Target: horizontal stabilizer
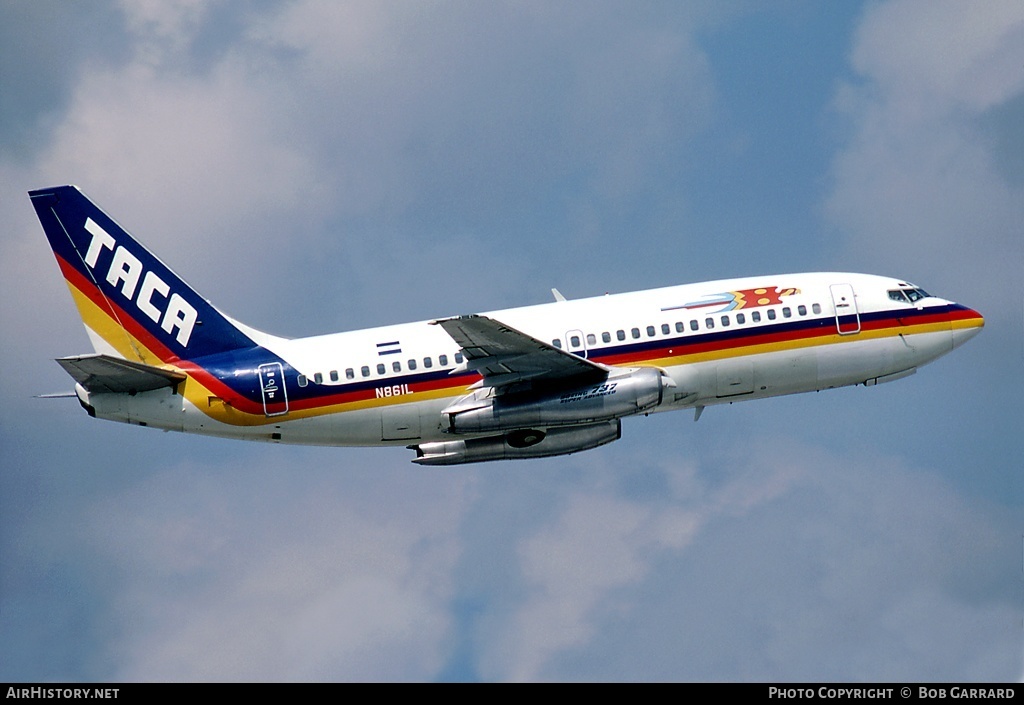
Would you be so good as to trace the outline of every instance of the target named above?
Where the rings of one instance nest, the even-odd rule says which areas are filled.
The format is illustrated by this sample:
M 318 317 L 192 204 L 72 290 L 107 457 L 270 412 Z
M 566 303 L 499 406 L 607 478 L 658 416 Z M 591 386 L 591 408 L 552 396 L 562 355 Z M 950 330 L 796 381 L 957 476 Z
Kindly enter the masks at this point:
M 182 373 L 110 356 L 103 354 L 92 354 L 62 358 L 56 360 L 69 374 L 89 392 L 100 393 L 136 393 L 174 386 L 186 379 L 186 375 Z

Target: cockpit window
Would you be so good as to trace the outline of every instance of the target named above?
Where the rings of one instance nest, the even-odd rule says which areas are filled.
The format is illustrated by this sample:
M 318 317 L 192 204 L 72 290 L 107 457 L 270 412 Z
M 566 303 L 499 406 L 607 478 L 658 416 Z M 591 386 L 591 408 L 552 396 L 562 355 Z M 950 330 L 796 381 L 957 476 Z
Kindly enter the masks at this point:
M 903 303 L 910 302 L 912 303 L 924 298 L 931 296 L 921 288 L 906 288 L 904 289 L 896 289 L 887 291 L 890 299 Z

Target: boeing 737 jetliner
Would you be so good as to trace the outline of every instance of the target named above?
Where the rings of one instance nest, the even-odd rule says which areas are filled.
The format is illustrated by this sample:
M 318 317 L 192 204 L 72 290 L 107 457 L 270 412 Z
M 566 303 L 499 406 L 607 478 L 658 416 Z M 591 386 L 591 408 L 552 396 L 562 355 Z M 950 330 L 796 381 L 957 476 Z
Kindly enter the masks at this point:
M 245 326 L 217 310 L 72 185 L 30 191 L 30 197 L 93 344 L 94 353 L 56 360 L 76 380 L 75 394 L 90 416 L 171 430 L 269 442 L 342 446 L 404 445 L 415 452 L 414 463 L 433 465 L 554 456 L 595 448 L 620 438 L 622 417 L 676 409 L 695 409 L 695 418 L 709 405 L 862 384 L 869 386 L 901 378 L 966 342 L 981 330 L 985 319 L 971 308 L 932 296 L 913 284 L 888 277 L 847 273 L 807 273 L 733 279 L 568 301 L 556 291 L 553 303 L 298 339 L 276 337 Z

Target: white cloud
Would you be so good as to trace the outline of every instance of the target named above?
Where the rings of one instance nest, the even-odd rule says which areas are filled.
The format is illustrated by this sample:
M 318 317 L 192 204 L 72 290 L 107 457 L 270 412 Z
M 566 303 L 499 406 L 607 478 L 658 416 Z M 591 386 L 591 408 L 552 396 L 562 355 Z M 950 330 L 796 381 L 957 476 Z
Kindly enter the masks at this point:
M 918 120 L 937 110 L 943 112 L 955 106 L 976 113 L 991 108 L 1024 89 L 1024 74 L 1020 70 L 1024 57 L 1024 8 L 1014 0 L 1000 0 L 988 3 L 983 8 L 954 0 L 899 0 L 879 5 L 869 10 L 856 36 L 852 59 L 855 70 L 875 82 L 884 95 L 884 100 L 909 109 L 908 119 Z
M 508 619 L 490 623 L 484 644 L 484 675 L 491 678 L 577 680 L 604 679 L 740 679 L 931 680 L 939 678 L 998 680 L 1013 677 L 1017 661 L 1015 574 L 992 563 L 1010 547 L 1013 521 L 1009 513 L 956 495 L 932 472 L 908 467 L 898 458 L 871 456 L 860 458 L 763 438 L 740 441 L 733 436 L 734 458 L 705 459 L 695 468 L 697 487 L 689 479 L 656 501 L 630 501 L 606 492 L 575 491 L 548 525 L 521 538 L 520 557 L 527 588 Z M 668 463 L 643 473 L 676 473 Z
M 209 9 L 211 4 L 202 0 L 119 0 L 120 8 L 125 17 L 129 32 L 134 35 L 136 60 L 146 64 L 162 64 L 170 58 L 178 58 L 189 46 Z
M 789 492 L 800 476 L 790 468 L 767 469 L 755 476 L 746 472 L 716 488 L 699 479 L 699 466 L 672 464 L 648 471 L 665 473 L 674 492 L 656 501 L 624 499 L 613 489 L 574 491 L 551 523 L 520 542 L 519 557 L 526 587 L 523 601 L 515 606 L 515 614 L 493 633 L 484 650 L 481 669 L 486 677 L 521 681 L 574 676 L 560 670 L 559 662 L 566 653 L 590 648 L 608 615 L 628 614 L 637 609 L 637 599 L 655 566 L 669 556 L 685 556 L 693 542 L 706 540 L 702 532 L 707 523 L 725 517 L 739 522 L 746 513 Z M 625 673 L 608 673 L 607 678 L 630 677 Z
M 184 463 L 153 473 L 147 479 L 93 505 L 80 542 L 103 561 L 119 567 L 109 584 L 112 639 L 105 655 L 119 665 L 112 678 L 131 681 L 258 680 L 420 680 L 433 678 L 443 665 L 452 627 L 448 604 L 453 593 L 452 570 L 461 550 L 457 530 L 473 485 L 463 476 L 441 484 L 401 468 L 402 497 L 389 502 L 388 469 L 369 475 L 352 466 L 330 471 L 312 470 L 291 454 L 271 463 L 251 457 L 232 463 L 200 464 Z M 303 455 L 306 463 L 328 457 L 318 450 Z M 340 459 L 351 464 L 356 450 Z
M 985 112 L 1009 101 L 1024 91 L 1024 6 L 1016 2 L 991 3 L 982 11 L 969 3 L 899 0 L 869 7 L 854 42 L 853 63 L 862 81 L 840 87 L 836 106 L 851 119 L 852 137 L 833 162 L 834 188 L 826 204 L 827 216 L 849 237 L 846 256 L 875 270 L 890 266 L 892 275 L 908 277 L 983 310 L 986 314 L 1006 316 L 1014 305 L 1005 292 L 1017 289 L 1024 220 L 1024 190 L 1001 177 L 991 143 L 978 125 Z
M 338 3 L 322 0 L 301 0 L 281 7 L 280 11 L 268 16 L 257 18 L 248 34 L 253 39 L 300 53 L 304 65 L 314 77 L 330 75 L 337 79 L 347 74 L 353 74 L 374 82 L 394 71 L 403 48 L 399 39 L 403 25 L 416 25 L 418 20 L 432 11 L 429 5 L 392 5 L 372 1 Z
M 673 544 L 686 543 L 696 530 L 696 518 L 683 512 L 665 514 L 647 506 L 610 497 L 578 495 L 571 498 L 556 525 L 525 541 L 520 548 L 524 578 L 529 586 L 530 596 L 520 608 L 512 629 L 511 643 L 498 649 L 502 653 L 501 666 L 494 675 L 504 679 L 533 680 L 542 676 L 544 666 L 556 654 L 565 649 L 585 644 L 593 637 L 594 626 L 590 621 L 590 611 L 611 592 L 638 582 L 648 572 L 644 554 L 659 548 L 667 540 Z
M 290 145 L 272 119 L 273 107 L 265 93 L 251 89 L 247 76 L 230 63 L 201 78 L 166 75 L 138 65 L 88 75 L 77 85 L 75 99 L 51 146 L 34 170 L 37 181 L 77 183 L 125 224 L 172 263 L 193 260 L 202 250 L 218 261 L 218 270 L 235 254 L 251 265 L 253 256 L 282 233 L 261 227 L 261 221 L 298 208 L 302 198 L 318 196 L 314 165 Z M 251 235 L 240 249 L 238 238 L 244 233 Z

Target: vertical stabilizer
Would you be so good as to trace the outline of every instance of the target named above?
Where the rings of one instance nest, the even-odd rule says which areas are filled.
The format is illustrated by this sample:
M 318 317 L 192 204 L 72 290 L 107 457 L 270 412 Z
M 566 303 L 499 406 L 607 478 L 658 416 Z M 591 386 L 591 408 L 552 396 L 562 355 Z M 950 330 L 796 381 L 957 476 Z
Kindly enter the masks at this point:
M 154 365 L 255 346 L 253 340 L 230 320 L 219 312 L 92 202 L 76 186 L 60 186 L 28 192 L 31 200 L 96 351 Z

